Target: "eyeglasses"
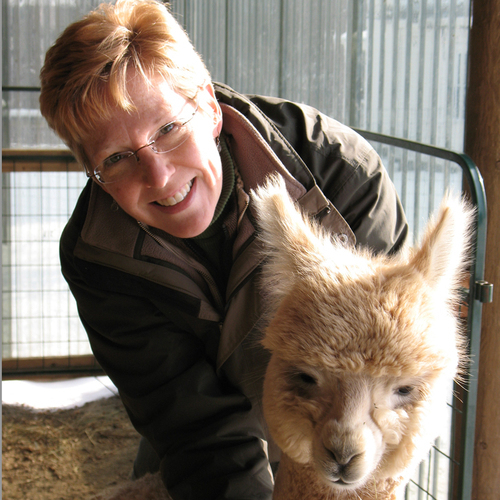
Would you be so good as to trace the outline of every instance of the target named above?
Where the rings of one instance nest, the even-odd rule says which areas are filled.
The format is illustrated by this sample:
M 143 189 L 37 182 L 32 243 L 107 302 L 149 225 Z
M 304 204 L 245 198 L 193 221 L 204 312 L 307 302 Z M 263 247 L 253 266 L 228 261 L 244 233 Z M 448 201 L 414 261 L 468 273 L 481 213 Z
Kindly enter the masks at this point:
M 178 117 L 174 120 L 164 125 L 154 133 L 147 143 L 139 148 L 135 151 L 126 151 L 114 154 L 106 158 L 105 160 L 95 167 L 93 174 L 87 173 L 88 177 L 93 177 L 102 184 L 106 184 L 124 180 L 134 172 L 140 159 L 136 154 L 143 149 L 149 147 L 155 154 L 164 154 L 172 151 L 181 146 L 188 138 L 192 132 L 192 121 L 199 107 L 198 100 L 194 101 L 187 101 L 185 107 L 191 108 L 187 114 L 184 110 L 180 113 L 187 115 L 183 118 Z

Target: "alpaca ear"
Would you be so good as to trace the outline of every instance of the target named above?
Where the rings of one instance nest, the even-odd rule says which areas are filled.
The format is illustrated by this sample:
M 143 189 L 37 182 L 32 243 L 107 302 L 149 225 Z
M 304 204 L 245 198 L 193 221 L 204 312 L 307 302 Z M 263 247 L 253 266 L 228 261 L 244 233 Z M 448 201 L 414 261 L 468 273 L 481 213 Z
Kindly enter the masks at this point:
M 447 295 L 457 287 L 462 274 L 467 266 L 472 234 L 472 223 L 476 212 L 465 201 L 446 195 L 442 202 L 436 217 L 429 222 L 422 239 L 410 263 L 416 269 L 423 274 L 425 279 L 435 290 Z
M 284 179 L 278 173 L 268 177 L 265 184 L 250 192 L 256 210 L 258 223 L 260 231 L 259 238 L 264 245 L 264 250 L 269 257 L 264 270 L 267 276 L 267 282 L 271 281 L 285 291 L 292 285 L 295 276 L 311 265 L 323 260 L 317 251 L 321 246 L 321 229 L 307 219 L 290 197 L 287 191 Z

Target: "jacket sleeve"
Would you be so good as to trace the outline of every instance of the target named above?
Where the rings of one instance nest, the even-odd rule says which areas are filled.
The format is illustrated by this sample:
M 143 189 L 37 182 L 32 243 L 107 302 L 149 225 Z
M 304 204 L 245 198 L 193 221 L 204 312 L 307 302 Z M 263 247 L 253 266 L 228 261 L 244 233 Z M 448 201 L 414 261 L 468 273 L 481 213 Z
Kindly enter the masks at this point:
M 63 273 L 77 301 L 80 316 L 88 334 L 95 357 L 116 385 L 133 424 L 151 443 L 161 458 L 162 477 L 173 500 L 271 499 L 273 486 L 267 458 L 263 446 L 263 432 L 257 419 L 253 417 L 249 400 L 216 375 L 213 362 L 214 342 L 218 332 L 218 325 L 211 322 L 193 324 L 193 318 L 161 293 L 161 288 L 150 290 L 151 284 L 117 271 L 81 261 L 74 257 L 72 250 L 77 232 L 70 222 L 64 233 L 61 242 L 61 258 Z
M 284 140 L 298 155 L 326 196 L 343 216 L 355 234 L 359 245 L 367 246 L 378 252 L 391 253 L 399 250 L 407 237 L 408 227 L 405 215 L 394 185 L 389 176 L 379 156 L 370 144 L 355 131 L 309 106 L 278 99 L 253 96 L 252 100 L 260 109 L 270 122 L 272 128 L 283 136 Z M 275 147 L 275 153 L 283 158 L 287 153 Z M 289 165 L 290 161 L 284 160 L 285 165 Z M 272 133 L 267 136 L 272 139 Z

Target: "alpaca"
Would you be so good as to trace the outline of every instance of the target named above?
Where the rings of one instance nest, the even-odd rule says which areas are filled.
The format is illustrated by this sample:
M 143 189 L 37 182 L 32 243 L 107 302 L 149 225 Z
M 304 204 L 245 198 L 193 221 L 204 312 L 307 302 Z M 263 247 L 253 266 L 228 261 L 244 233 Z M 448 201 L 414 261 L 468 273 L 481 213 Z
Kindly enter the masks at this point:
M 272 315 L 264 335 L 263 345 L 272 352 L 264 382 L 264 413 L 272 436 L 282 451 L 273 500 L 393 500 L 403 498 L 404 488 L 413 470 L 425 454 L 440 430 L 437 425 L 452 379 L 458 375 L 465 362 L 464 349 L 455 314 L 458 284 L 465 267 L 473 211 L 457 199 L 445 198 L 438 216 L 429 225 L 419 246 L 392 257 L 374 256 L 367 250 L 348 248 L 303 216 L 287 194 L 283 178 L 275 176 L 252 194 L 261 231 L 260 236 L 267 258 L 263 271 L 263 285 L 270 295 Z M 153 474 L 97 495 L 91 500 L 169 500 L 159 474 Z
M 446 197 L 435 220 L 430 222 L 419 245 L 393 256 L 375 256 L 367 250 L 349 248 L 302 215 L 287 193 L 284 180 L 275 175 L 252 193 L 266 259 L 263 271 L 263 289 L 270 290 L 271 315 L 262 343 L 272 353 L 264 383 L 263 407 L 270 433 L 282 451 L 273 500 L 400 499 L 411 474 L 435 440 L 451 381 L 461 373 L 465 358 L 456 312 L 458 284 L 465 269 L 473 210 L 460 200 Z

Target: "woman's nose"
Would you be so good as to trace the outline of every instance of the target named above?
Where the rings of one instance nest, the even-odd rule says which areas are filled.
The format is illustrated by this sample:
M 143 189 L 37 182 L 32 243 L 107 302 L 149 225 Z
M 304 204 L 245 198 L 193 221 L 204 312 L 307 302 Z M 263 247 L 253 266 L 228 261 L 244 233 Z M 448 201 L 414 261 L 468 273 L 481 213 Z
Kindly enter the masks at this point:
M 165 186 L 174 170 L 169 160 L 168 154 L 158 154 L 154 152 L 148 147 L 140 151 L 137 155 L 138 163 L 137 168 L 141 175 L 144 183 L 149 187 L 161 188 Z

